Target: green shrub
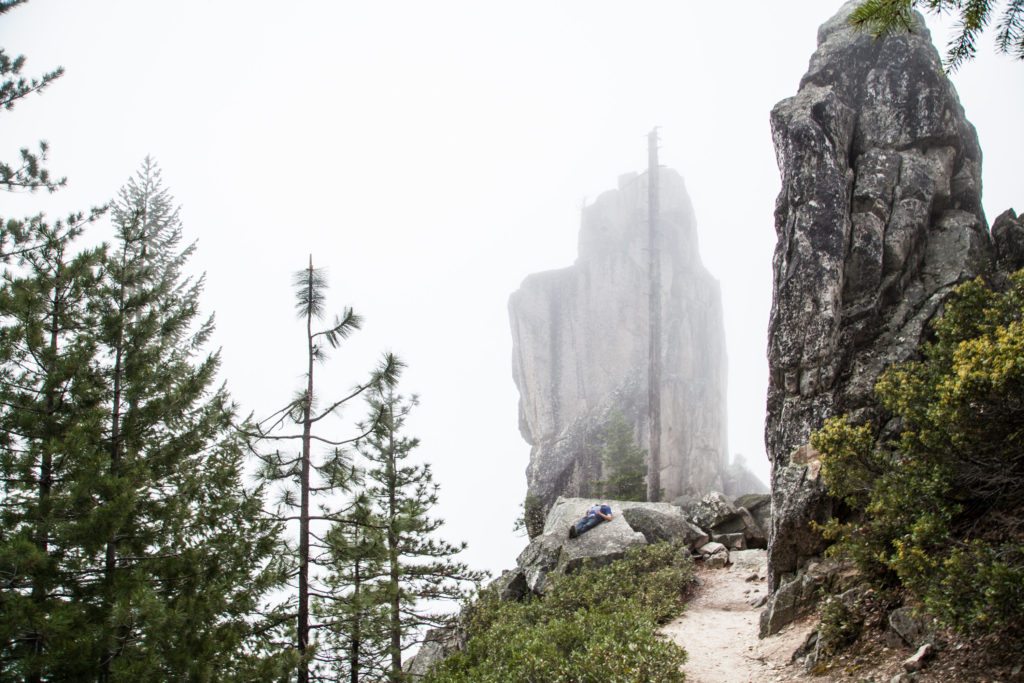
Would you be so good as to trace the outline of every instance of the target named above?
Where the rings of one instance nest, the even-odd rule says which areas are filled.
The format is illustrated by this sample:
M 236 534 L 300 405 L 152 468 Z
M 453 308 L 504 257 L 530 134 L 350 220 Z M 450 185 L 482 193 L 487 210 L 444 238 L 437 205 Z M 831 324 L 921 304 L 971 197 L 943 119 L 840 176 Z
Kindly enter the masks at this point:
M 501 602 L 493 592 L 484 591 L 476 602 L 465 610 L 463 622 L 469 637 L 466 649 L 442 662 L 426 679 L 427 683 L 503 683 L 508 681 L 546 683 L 616 682 L 621 683 L 675 682 L 685 680 L 680 670 L 686 654 L 676 645 L 656 636 L 657 626 L 681 612 L 685 594 L 692 583 L 692 562 L 686 549 L 678 545 L 658 544 L 631 550 L 624 559 L 603 567 L 585 567 L 573 574 L 556 578 L 546 596 L 521 602 Z
M 820 652 L 827 657 L 831 657 L 847 646 L 854 642 L 860 636 L 864 623 L 864 617 L 855 605 L 849 605 L 837 596 L 831 596 L 823 604 L 820 610 L 820 624 L 818 633 Z
M 876 385 L 876 394 L 897 428 L 884 430 L 873 424 L 850 425 L 844 417 L 828 420 L 811 442 L 822 454 L 823 476 L 830 492 L 854 510 L 843 522 L 833 520 L 822 528 L 826 536 L 837 541 L 831 552 L 852 558 L 875 585 L 897 585 L 909 590 L 942 625 L 973 635 L 989 633 L 1024 641 L 1024 626 L 1020 618 L 1024 605 L 1024 273 L 1013 275 L 1005 292 L 992 291 L 980 279 L 961 286 L 947 304 L 945 315 L 934 324 L 934 341 L 924 347 L 921 359 L 893 366 L 884 373 Z

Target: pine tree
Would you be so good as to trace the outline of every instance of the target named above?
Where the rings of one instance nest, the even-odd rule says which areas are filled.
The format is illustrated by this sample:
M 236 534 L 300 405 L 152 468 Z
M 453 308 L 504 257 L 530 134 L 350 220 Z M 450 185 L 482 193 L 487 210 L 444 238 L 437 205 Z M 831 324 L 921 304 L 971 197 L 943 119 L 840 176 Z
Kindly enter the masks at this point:
M 382 580 L 387 574 L 387 548 L 384 530 L 372 512 L 366 493 L 359 493 L 353 502 L 351 511 L 344 520 L 335 523 L 326 536 L 330 572 L 324 579 L 325 594 L 314 604 L 314 611 L 320 622 L 330 625 L 325 630 L 325 651 L 320 660 L 329 662 L 338 680 L 356 683 L 361 680 L 380 680 L 386 675 L 389 656 L 388 616 Z
M 66 183 L 65 179 L 54 179 L 42 165 L 46 158 L 48 147 L 45 142 L 39 142 L 39 152 L 33 152 L 28 148 L 21 148 L 19 160 L 14 165 L 0 161 L 0 189 L 10 191 L 22 189 L 33 190 L 44 188 L 52 192 Z M 0 110 L 12 110 L 18 101 L 34 93 L 40 93 L 64 73 L 64 69 L 59 67 L 36 78 L 27 78 L 21 74 L 27 60 L 22 54 L 12 58 L 0 47 Z M 0 16 L 1 16 L 27 0 L 0 0 Z M 0 229 L 0 254 L 4 251 L 4 238 L 8 235 Z
M 993 0 L 972 0 L 968 3 L 961 0 L 863 0 L 850 17 L 851 24 L 870 30 L 876 36 L 895 31 L 910 31 L 914 25 L 912 11 L 921 7 L 936 14 L 951 13 L 959 16 L 958 27 L 960 32 L 949 41 L 945 61 L 946 71 L 952 72 L 977 55 L 977 39 L 993 21 L 998 3 Z M 1024 3 L 1019 0 L 1011 0 L 1004 9 L 997 23 L 995 40 L 997 52 L 1011 55 L 1018 60 L 1024 60 Z
M 277 584 L 278 569 L 271 560 L 277 533 L 275 525 L 260 516 L 261 493 L 245 490 L 241 480 L 246 445 L 234 425 L 236 409 L 224 387 L 215 385 L 219 354 L 204 355 L 203 348 L 213 329 L 212 318 L 199 320 L 199 298 L 204 281 L 186 276 L 183 270 L 195 246 L 181 247 L 182 231 L 179 215 L 154 163 L 147 157 L 140 171 L 121 191 L 111 210 L 117 240 L 105 265 L 105 278 L 98 291 L 105 412 L 89 510 L 94 537 L 85 540 L 83 551 L 92 561 L 97 578 L 84 598 L 93 605 L 99 620 L 90 640 L 98 681 L 163 679 L 218 680 L 244 675 L 254 663 L 242 647 L 256 623 L 254 616 L 262 595 Z
M 395 382 L 403 365 L 393 354 L 386 354 L 367 382 L 356 386 L 348 394 L 319 408 L 314 373 L 316 364 L 327 359 L 327 346 L 334 349 L 361 326 L 361 318 L 349 307 L 330 326 L 320 330 L 314 330 L 314 322 L 322 319 L 325 313 L 327 282 L 325 271 L 313 267 L 311 256 L 308 267 L 296 273 L 294 279 L 297 313 L 305 325 L 305 388 L 283 408 L 256 425 L 260 438 L 269 443 L 298 442 L 300 451 L 295 455 L 284 454 L 278 449 L 261 455 L 263 480 L 279 486 L 278 520 L 298 523 L 297 565 L 293 571 L 296 593 L 294 605 L 296 650 L 300 659 L 297 673 L 298 683 L 309 683 L 316 648 L 310 637 L 314 627 L 310 619 L 311 598 L 318 595 L 331 596 L 321 583 L 314 568 L 329 561 L 330 544 L 323 541 L 329 524 L 346 521 L 344 512 L 331 507 L 331 497 L 348 490 L 355 474 L 344 447 L 365 435 L 333 440 L 313 432 L 322 420 L 337 413 L 347 404 L 367 391 L 389 386 Z M 313 451 L 314 441 L 328 450 L 320 457 L 315 457 Z M 300 431 L 296 433 L 280 433 L 286 424 L 294 424 Z M 325 501 L 318 512 L 311 506 L 316 495 Z
M 614 499 L 632 501 L 647 501 L 647 486 L 645 479 L 647 473 L 646 452 L 636 444 L 632 428 L 621 412 L 616 411 L 611 414 L 602 434 L 603 442 L 601 456 L 604 470 L 607 474 L 607 478 L 597 484 L 603 496 Z
M 0 679 L 19 678 L 32 682 L 76 659 L 68 648 L 87 618 L 81 605 L 67 599 L 80 589 L 82 580 L 77 559 L 77 538 L 89 533 L 76 509 L 84 492 L 78 484 L 88 477 L 89 452 L 96 446 L 96 434 L 91 429 L 101 418 L 99 383 L 93 358 L 95 353 L 94 322 L 89 306 L 102 253 L 98 248 L 74 253 L 74 241 L 87 219 L 79 215 L 51 226 L 40 217 L 27 224 L 37 248 L 19 254 L 17 270 L 5 272 L 0 298 L 0 475 L 3 479 L 0 509 L 0 615 Z
M 367 437 L 357 444 L 357 450 L 367 462 L 368 494 L 385 534 L 387 563 L 383 597 L 387 598 L 389 648 L 388 681 L 403 681 L 402 652 L 424 628 L 442 626 L 451 623 L 451 615 L 433 611 L 438 601 L 457 600 L 465 597 L 464 587 L 483 581 L 485 573 L 471 570 L 464 564 L 452 558 L 466 547 L 464 543 L 457 546 L 431 537 L 443 524 L 442 520 L 428 516 L 438 500 L 438 485 L 434 483 L 430 464 L 409 464 L 407 460 L 420 441 L 402 435 L 406 418 L 416 403 L 416 398 L 405 399 L 389 388 L 371 395 L 369 402 L 376 424 Z

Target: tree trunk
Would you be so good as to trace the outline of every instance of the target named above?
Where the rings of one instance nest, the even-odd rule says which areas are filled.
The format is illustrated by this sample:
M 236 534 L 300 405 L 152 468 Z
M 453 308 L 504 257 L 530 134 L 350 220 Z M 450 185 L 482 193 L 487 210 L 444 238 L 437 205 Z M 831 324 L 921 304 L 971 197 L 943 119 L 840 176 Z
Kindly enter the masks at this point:
M 390 602 L 390 653 L 391 663 L 389 679 L 392 683 L 398 683 L 402 677 L 401 640 L 401 617 L 399 551 L 399 535 L 397 527 L 397 506 L 396 499 L 397 477 L 395 459 L 393 404 L 388 404 L 387 426 L 389 439 L 386 477 L 388 481 L 389 514 L 388 535 Z
M 115 354 L 111 424 L 110 465 L 109 471 L 111 477 L 116 479 L 120 475 L 121 455 L 121 437 L 122 383 L 123 362 L 122 331 L 119 336 Z M 117 561 L 117 530 L 113 530 L 106 544 L 104 578 L 107 592 L 105 609 L 109 612 L 113 610 L 114 583 Z M 109 636 L 105 636 L 104 651 L 101 658 L 99 679 L 100 683 L 107 683 L 110 679 L 115 645 Z M 120 310 L 123 314 L 123 297 Z
M 44 398 L 45 423 L 42 432 L 45 439 L 53 435 L 54 428 L 53 419 L 56 408 L 56 388 L 54 383 L 59 347 L 59 330 L 61 310 L 61 279 L 62 269 L 61 256 L 55 267 L 49 337 L 49 359 L 50 367 L 44 368 Z M 35 543 L 43 558 L 49 553 L 50 499 L 52 488 L 52 454 L 48 443 L 41 443 L 38 489 L 38 513 Z M 39 614 L 45 613 L 45 603 L 49 592 L 44 569 L 36 571 L 33 579 L 32 598 Z M 26 683 L 42 683 L 41 663 L 36 659 L 26 676 Z M 41 657 L 43 650 L 43 634 L 36 632 L 33 636 L 32 650 L 35 658 Z
M 350 645 L 350 683 L 358 683 L 359 677 L 360 659 L 361 631 L 362 615 L 360 603 L 360 597 L 361 581 L 359 561 L 357 558 L 354 565 L 353 588 L 353 603 L 356 607 L 355 616 L 353 623 Z
M 660 474 L 661 464 L 661 300 L 660 251 L 658 235 L 658 196 L 659 174 L 657 147 L 658 140 L 656 129 L 649 134 L 648 201 L 649 217 L 648 223 L 649 233 L 649 369 L 648 375 L 650 436 L 647 499 L 651 501 L 661 500 Z
M 297 632 L 298 648 L 301 659 L 298 674 L 298 683 L 309 683 L 309 670 L 307 654 L 309 631 L 309 561 L 310 509 L 311 451 L 311 410 L 313 395 L 314 347 L 312 328 L 312 309 L 310 305 L 306 310 L 307 332 L 307 385 L 303 408 L 303 426 L 300 493 L 300 539 L 299 595 Z M 313 291 L 312 262 L 310 258 L 308 285 L 308 301 L 312 301 Z

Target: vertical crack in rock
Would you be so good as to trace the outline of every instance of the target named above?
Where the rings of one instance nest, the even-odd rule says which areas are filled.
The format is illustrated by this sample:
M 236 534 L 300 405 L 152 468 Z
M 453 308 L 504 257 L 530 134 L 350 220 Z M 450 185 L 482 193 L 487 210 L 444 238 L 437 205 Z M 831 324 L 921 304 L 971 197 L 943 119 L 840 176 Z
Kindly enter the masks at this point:
M 602 431 L 612 411 L 619 411 L 633 426 L 639 444 L 645 449 L 649 439 L 646 415 L 648 334 L 647 175 L 629 174 L 620 178 L 618 189 L 605 192 L 583 211 L 577 261 L 572 267 L 530 275 L 510 298 L 509 309 L 513 341 L 513 375 L 520 394 L 519 429 L 532 448 L 528 470 L 528 491 L 547 510 L 558 496 L 589 496 L 602 476 L 600 457 Z M 699 257 L 694 213 L 680 174 L 665 168 L 660 173 L 661 197 L 663 360 L 662 395 L 662 499 L 723 489 L 726 478 L 726 360 L 719 284 L 704 268 Z
M 848 3 L 818 32 L 818 46 L 796 95 L 778 103 L 771 113 L 771 126 L 782 182 L 774 216 L 778 240 L 774 257 L 774 295 L 769 328 L 769 385 L 767 401 L 766 446 L 772 463 L 773 521 L 769 554 L 769 579 L 772 588 L 823 549 L 820 537 L 809 529 L 809 521 L 823 521 L 833 512 L 818 476 L 800 477 L 794 470 L 816 468 L 816 454 L 805 444 L 828 416 L 849 412 L 866 418 L 875 415 L 873 385 L 886 366 L 909 358 L 919 348 L 930 322 L 955 285 L 991 269 L 994 253 L 981 203 L 981 154 L 975 130 L 967 120 L 920 15 L 911 31 L 876 39 L 849 26 L 848 17 L 856 3 Z

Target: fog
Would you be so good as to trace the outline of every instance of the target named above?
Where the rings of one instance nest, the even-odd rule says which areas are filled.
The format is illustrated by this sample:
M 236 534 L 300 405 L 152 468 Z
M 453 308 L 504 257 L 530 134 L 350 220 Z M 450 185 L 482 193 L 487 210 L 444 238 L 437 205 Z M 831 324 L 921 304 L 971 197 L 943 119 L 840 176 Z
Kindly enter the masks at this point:
M 519 435 L 506 301 L 527 274 L 573 263 L 581 205 L 646 163 L 646 132 L 661 125 L 661 161 L 683 174 L 696 210 L 702 262 L 721 283 L 729 364 L 729 449 L 766 479 L 763 436 L 774 201 L 779 185 L 767 115 L 775 101 L 794 94 L 815 45 L 816 28 L 842 4 L 836 1 L 708 3 L 662 2 L 312 2 L 288 4 L 232 0 L 169 3 L 99 0 L 88 3 L 35 0 L 3 17 L 0 37 L 9 53 L 27 55 L 29 75 L 63 65 L 68 72 L 47 91 L 2 114 L 0 158 L 14 158 L 18 148 L 46 138 L 52 148 L 48 167 L 70 181 L 59 193 L 3 195 L 0 215 L 17 216 L 43 211 L 52 216 L 106 202 L 151 153 L 161 167 L 165 184 L 181 205 L 186 238 L 199 240 L 191 268 L 208 276 L 203 308 L 217 315 L 214 346 L 223 348 L 222 376 L 245 412 L 269 413 L 292 395 L 303 371 L 303 327 L 293 314 L 290 276 L 311 258 L 330 275 L 329 309 L 352 305 L 367 323 L 320 371 L 321 386 L 343 391 L 365 377 L 382 351 L 393 350 L 408 364 L 401 389 L 422 399 L 408 423 L 440 484 L 446 538 L 468 541 L 467 562 L 494 571 L 511 565 L 525 541 L 510 532 L 525 491 L 529 447 Z M 1024 119 L 1024 65 L 994 54 L 987 39 L 979 59 L 952 77 L 985 152 L 985 206 L 989 220 L 1021 199 L 1019 122 Z M 929 19 L 940 45 L 948 31 Z M 364 415 L 359 406 L 334 427 Z

